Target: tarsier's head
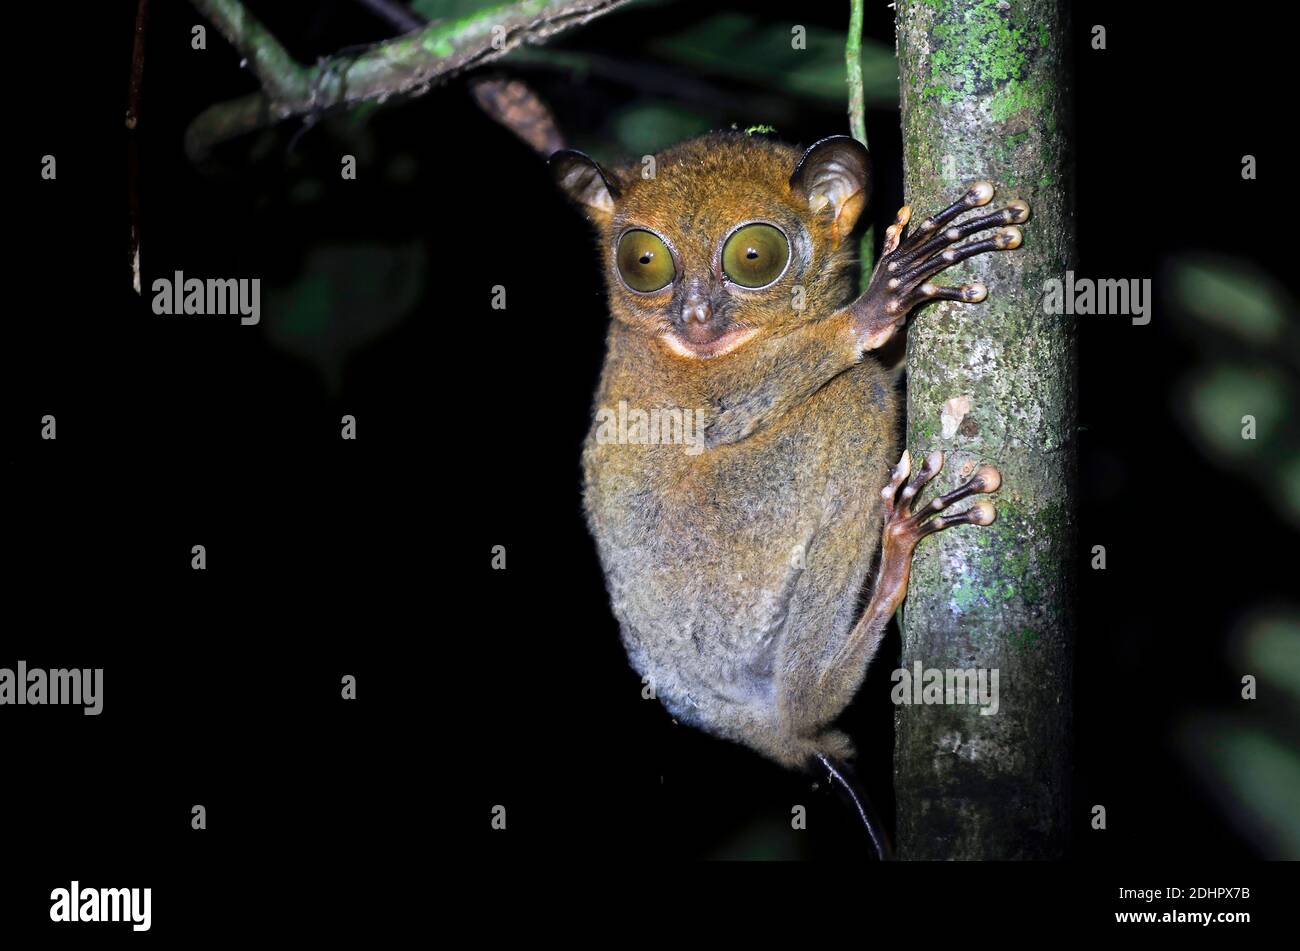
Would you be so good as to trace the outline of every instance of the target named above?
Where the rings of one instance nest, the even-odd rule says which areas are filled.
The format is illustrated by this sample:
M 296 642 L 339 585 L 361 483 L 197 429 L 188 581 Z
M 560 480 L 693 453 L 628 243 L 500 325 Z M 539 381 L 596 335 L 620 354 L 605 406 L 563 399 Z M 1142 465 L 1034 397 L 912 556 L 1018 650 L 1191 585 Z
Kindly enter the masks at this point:
M 763 138 L 737 133 L 717 133 L 690 140 L 626 169 L 604 170 L 582 153 L 564 150 L 551 157 L 551 166 L 562 189 L 581 206 L 599 230 L 612 316 L 634 331 L 658 338 L 673 354 L 686 359 L 705 360 L 725 356 L 764 334 L 779 334 L 847 303 L 853 250 L 846 239 L 867 202 L 869 161 L 865 147 L 846 135 L 822 140 L 804 152 Z

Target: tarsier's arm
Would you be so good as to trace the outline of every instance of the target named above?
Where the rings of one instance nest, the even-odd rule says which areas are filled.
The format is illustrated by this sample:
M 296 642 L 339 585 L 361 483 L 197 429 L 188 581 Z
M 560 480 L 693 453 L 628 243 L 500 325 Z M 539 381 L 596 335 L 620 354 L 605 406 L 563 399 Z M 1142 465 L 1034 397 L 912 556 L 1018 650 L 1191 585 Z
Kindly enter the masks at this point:
M 995 191 L 990 183 L 978 182 L 953 204 L 928 219 L 904 238 L 911 212 L 905 206 L 888 229 L 882 255 L 867 290 L 859 298 L 826 319 L 805 324 L 785 336 L 763 341 L 755 358 L 768 365 L 745 374 L 716 401 L 705 434 L 710 447 L 735 442 L 762 428 L 857 362 L 866 351 L 877 349 L 890 340 L 916 306 L 931 300 L 952 300 L 973 303 L 984 300 L 988 290 L 979 283 L 955 287 L 936 285 L 930 279 L 947 268 L 974 255 L 1017 248 L 1023 238 L 1016 225 L 1028 219 L 1029 207 L 1024 201 L 1011 201 L 1005 208 L 953 224 L 963 212 L 989 204 Z M 1008 226 L 981 240 L 959 245 L 963 239 L 997 226 Z

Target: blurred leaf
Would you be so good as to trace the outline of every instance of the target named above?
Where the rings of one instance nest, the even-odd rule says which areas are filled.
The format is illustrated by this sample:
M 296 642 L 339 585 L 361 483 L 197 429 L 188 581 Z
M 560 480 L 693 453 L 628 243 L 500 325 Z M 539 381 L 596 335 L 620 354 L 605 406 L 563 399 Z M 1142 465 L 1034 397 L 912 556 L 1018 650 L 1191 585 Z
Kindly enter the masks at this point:
M 1228 817 L 1264 854 L 1277 859 L 1300 860 L 1300 756 L 1268 733 L 1248 725 L 1240 718 L 1206 717 L 1189 722 L 1182 732 L 1182 745 L 1186 755 L 1201 775 L 1208 789 L 1218 798 Z
M 1177 321 L 1176 326 L 1189 331 L 1204 363 L 1186 376 L 1178 390 L 1175 416 L 1186 425 L 1210 458 L 1258 484 L 1263 499 L 1294 524 L 1300 526 L 1300 433 L 1290 409 L 1300 401 L 1300 380 L 1293 371 L 1300 365 L 1300 325 L 1294 318 L 1295 303 L 1284 286 L 1249 261 L 1202 252 L 1169 261 L 1166 283 L 1172 308 L 1197 319 Z M 1255 440 L 1242 439 L 1243 416 L 1255 417 Z
M 1211 450 L 1228 459 L 1236 459 L 1257 456 L 1259 444 L 1267 442 L 1278 430 L 1289 408 L 1294 402 L 1294 394 L 1289 394 L 1281 375 L 1270 367 L 1224 364 L 1200 370 L 1189 378 L 1186 410 L 1195 431 Z M 1256 440 L 1242 439 L 1242 418 L 1247 415 L 1254 416 L 1256 421 Z
M 1241 637 L 1241 652 L 1246 671 L 1290 693 L 1295 701 L 1300 702 L 1300 614 L 1278 612 L 1264 615 L 1252 620 Z
M 1280 489 L 1280 497 L 1289 510 L 1294 521 L 1300 525 L 1300 455 L 1294 455 L 1281 466 Z
M 674 143 L 708 131 L 711 125 L 707 118 L 685 108 L 658 101 L 643 101 L 619 111 L 613 123 L 618 145 L 628 153 L 635 155 L 649 154 Z
M 398 323 L 413 307 L 423 289 L 423 251 L 418 241 L 396 246 L 356 245 L 335 245 L 316 247 L 309 252 L 298 280 L 288 286 L 269 289 L 265 320 L 269 339 L 283 349 L 309 361 L 320 369 L 333 389 L 341 382 L 342 368 L 349 354 Z
M 1201 255 L 1174 264 L 1171 285 L 1173 298 L 1181 307 L 1215 328 L 1229 331 L 1250 342 L 1261 345 L 1276 341 L 1282 333 L 1292 305 L 1282 287 L 1267 274 L 1246 261 Z
M 806 49 L 793 49 L 790 22 L 765 23 L 748 14 L 727 11 L 691 24 L 682 30 L 651 39 L 650 50 L 698 70 L 781 90 L 785 93 L 837 103 L 847 103 L 844 39 L 843 32 L 807 26 Z M 870 102 L 897 107 L 899 93 L 896 59 L 892 47 L 864 38 L 862 53 L 865 97 Z

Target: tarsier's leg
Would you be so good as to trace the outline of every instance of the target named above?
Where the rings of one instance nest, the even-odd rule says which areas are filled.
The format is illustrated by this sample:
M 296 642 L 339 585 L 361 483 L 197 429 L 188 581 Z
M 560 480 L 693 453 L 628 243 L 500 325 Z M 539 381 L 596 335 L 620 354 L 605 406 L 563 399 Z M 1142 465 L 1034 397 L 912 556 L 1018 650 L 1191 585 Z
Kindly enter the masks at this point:
M 851 306 L 855 331 L 860 337 L 863 349 L 875 349 L 889 340 L 916 306 L 931 300 L 951 300 L 974 304 L 985 299 L 988 290 L 979 282 L 950 288 L 930 281 L 938 272 L 978 254 L 1018 248 L 1024 238 L 1018 226 L 1029 218 L 1029 205 L 1020 199 L 1009 202 L 1003 209 L 958 222 L 954 220 L 966 211 L 989 204 L 995 191 L 989 182 L 976 182 L 958 201 L 922 222 L 913 232 L 904 236 L 912 212 L 908 206 L 900 210 L 894 222 L 887 230 L 882 255 L 866 291 Z M 998 226 L 1004 226 L 988 237 L 958 245 L 963 239 Z
M 866 292 L 846 308 L 850 329 L 860 350 L 874 349 L 889 340 L 916 306 L 936 298 L 976 304 L 987 296 L 987 288 L 978 283 L 955 287 L 938 286 L 929 280 L 944 269 L 978 254 L 1013 250 L 1024 240 L 1017 225 L 1029 219 L 1029 204 L 1015 199 L 1001 209 L 957 221 L 963 213 L 989 204 L 995 193 L 989 182 L 976 182 L 954 203 L 924 221 L 910 234 L 905 234 L 912 212 L 905 206 L 887 231 L 881 257 Z M 921 538 L 955 524 L 988 525 L 996 516 L 992 505 L 983 501 L 952 517 L 937 514 L 970 494 L 994 492 L 1002 479 L 993 466 L 982 466 L 968 483 L 915 512 L 911 506 L 919 490 L 942 469 L 943 453 L 934 452 L 910 482 L 910 459 L 905 452 L 884 492 L 886 511 L 880 566 L 870 602 L 832 662 L 822 667 L 817 682 L 818 710 L 840 711 L 852 699 L 889 621 L 906 594 L 912 552 Z M 961 243 L 964 239 L 998 226 L 992 237 Z
M 950 493 L 936 498 L 926 505 L 916 506 L 915 500 L 922 488 L 938 474 L 943 465 L 943 452 L 936 450 L 928 456 L 924 465 L 911 479 L 910 455 L 905 450 L 882 494 L 886 510 L 879 567 L 869 602 L 835 659 L 825 670 L 819 689 L 833 691 L 846 689 L 850 696 L 860 680 L 836 675 L 837 671 L 861 672 L 874 656 L 886 626 L 906 595 L 913 551 L 921 539 L 955 525 L 967 524 L 985 526 L 994 522 L 996 514 L 993 504 L 983 499 L 960 513 L 940 515 L 955 503 L 974 494 L 995 492 L 1001 485 L 1001 475 L 992 465 L 981 465 L 970 480 Z M 823 701 L 832 709 L 840 698 L 825 696 Z
M 1015 199 L 1001 209 L 957 222 L 962 213 L 987 205 L 995 195 L 992 184 L 980 181 L 971 186 L 956 202 L 922 222 L 913 232 L 904 236 L 912 213 L 905 206 L 887 230 L 882 256 L 866 292 L 850 306 L 853 328 L 866 350 L 887 342 L 917 305 L 937 299 L 975 303 L 987 297 L 987 289 L 979 283 L 950 288 L 931 283 L 931 276 L 977 254 L 1015 249 L 1024 239 L 1017 225 L 1029 219 L 1029 204 Z M 886 625 L 905 597 L 912 554 L 919 539 L 956 524 L 988 525 L 995 519 L 995 509 L 986 500 L 950 517 L 938 514 L 970 494 L 996 492 L 1002 478 L 993 466 L 981 466 L 969 482 L 917 510 L 912 506 L 918 493 L 942 469 L 943 454 L 936 450 L 910 481 L 910 455 L 905 451 L 883 493 L 886 507 L 880 566 L 869 603 L 833 662 L 823 670 L 819 684 L 826 709 L 837 709 L 841 699 L 846 705 L 878 647 Z M 991 237 L 960 244 L 965 238 L 1002 225 Z

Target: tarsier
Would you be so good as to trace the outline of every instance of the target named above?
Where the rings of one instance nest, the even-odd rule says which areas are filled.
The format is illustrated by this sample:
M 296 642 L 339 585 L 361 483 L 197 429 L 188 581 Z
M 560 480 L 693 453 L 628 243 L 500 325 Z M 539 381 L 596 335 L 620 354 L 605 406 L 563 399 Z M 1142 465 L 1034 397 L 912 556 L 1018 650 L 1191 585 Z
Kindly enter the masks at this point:
M 595 424 L 583 450 L 585 510 L 630 661 L 674 717 L 796 769 L 832 765 L 853 756 L 851 742 L 833 723 L 858 691 L 889 620 L 906 595 L 912 553 L 920 539 L 954 525 L 989 525 L 996 513 L 988 500 L 948 515 L 958 500 L 999 489 L 1001 474 L 985 464 L 961 487 L 922 506 L 917 496 L 944 464 L 936 450 L 914 474 L 896 431 L 896 373 L 868 354 L 891 339 L 915 307 L 933 299 L 978 303 L 988 292 L 980 283 L 948 288 L 931 282 L 939 272 L 976 254 L 1018 248 L 1030 209 L 1023 200 L 961 220 L 963 213 L 990 204 L 994 186 L 979 181 L 948 207 L 909 230 L 910 208 L 897 213 L 866 292 L 851 301 L 855 254 L 849 236 L 867 203 L 868 151 L 849 136 L 826 138 L 803 152 L 765 138 L 722 132 L 687 141 L 656 156 L 653 176 L 636 166 L 606 172 L 581 152 L 561 151 L 550 159 L 557 182 L 597 226 L 612 318 L 595 406 L 704 413 L 704 451 L 691 453 L 669 441 L 604 440 Z

